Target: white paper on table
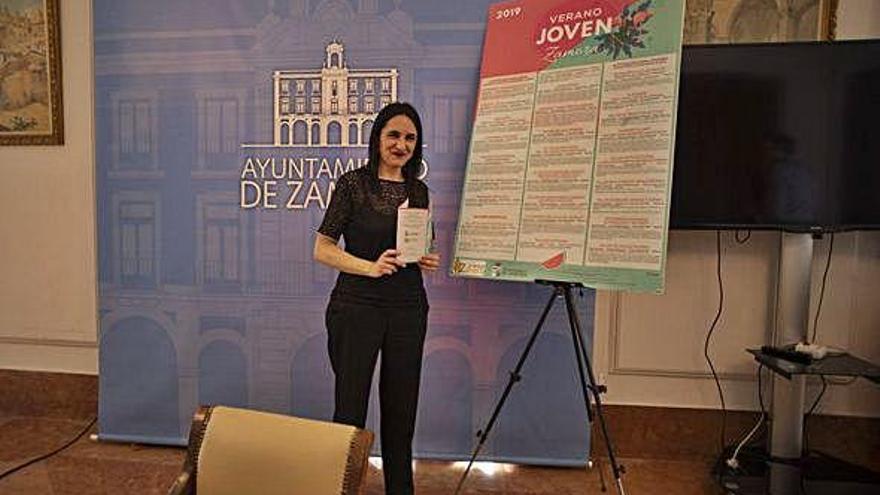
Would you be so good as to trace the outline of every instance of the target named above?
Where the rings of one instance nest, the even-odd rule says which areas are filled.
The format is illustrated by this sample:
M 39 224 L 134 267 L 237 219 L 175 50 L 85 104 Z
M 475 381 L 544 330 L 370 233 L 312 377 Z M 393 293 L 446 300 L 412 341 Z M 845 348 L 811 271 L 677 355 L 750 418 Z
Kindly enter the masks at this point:
M 398 208 L 396 248 L 398 252 L 398 259 L 406 263 L 417 262 L 421 257 L 429 252 L 431 239 L 430 214 L 428 209 L 418 208 L 404 208 Z

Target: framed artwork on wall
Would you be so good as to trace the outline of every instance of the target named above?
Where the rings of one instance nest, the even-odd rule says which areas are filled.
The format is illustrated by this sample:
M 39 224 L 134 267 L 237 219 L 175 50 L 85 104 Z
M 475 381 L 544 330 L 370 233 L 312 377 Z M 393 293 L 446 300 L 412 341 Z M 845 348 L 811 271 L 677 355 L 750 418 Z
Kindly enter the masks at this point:
M 833 40 L 835 35 L 837 5 L 840 0 L 687 0 L 684 32 L 684 44 L 708 44 L 803 41 L 818 40 Z
M 0 145 L 60 145 L 64 143 L 61 68 L 59 0 L 0 0 Z

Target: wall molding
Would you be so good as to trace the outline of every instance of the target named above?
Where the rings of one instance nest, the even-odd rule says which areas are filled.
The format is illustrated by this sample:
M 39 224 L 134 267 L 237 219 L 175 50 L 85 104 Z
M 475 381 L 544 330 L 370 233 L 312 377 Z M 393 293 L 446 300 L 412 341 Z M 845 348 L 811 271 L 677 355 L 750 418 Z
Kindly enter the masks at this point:
M 691 370 L 647 367 L 629 367 L 620 365 L 620 350 L 622 346 L 620 340 L 620 328 L 621 314 L 623 306 L 621 293 L 613 291 L 610 295 L 609 342 L 609 363 L 607 374 L 621 376 L 644 376 L 691 379 L 714 379 L 711 373 Z M 722 380 L 755 381 L 755 375 L 751 373 L 741 373 L 717 372 L 718 378 Z
M 18 337 L 0 336 L 0 344 L 38 346 L 61 347 L 88 348 L 90 349 L 98 347 L 97 341 L 88 341 L 68 339 L 47 339 L 28 337 Z

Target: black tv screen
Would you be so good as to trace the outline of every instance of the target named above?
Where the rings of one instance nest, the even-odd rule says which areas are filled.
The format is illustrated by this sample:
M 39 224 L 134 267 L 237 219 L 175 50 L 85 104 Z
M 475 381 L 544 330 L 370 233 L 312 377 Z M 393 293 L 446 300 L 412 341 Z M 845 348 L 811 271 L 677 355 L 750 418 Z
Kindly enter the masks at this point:
M 775 229 L 797 232 L 814 232 L 880 228 L 880 88 L 880 40 L 868 41 L 696 46 L 688 46 L 683 49 L 670 225 L 674 229 Z

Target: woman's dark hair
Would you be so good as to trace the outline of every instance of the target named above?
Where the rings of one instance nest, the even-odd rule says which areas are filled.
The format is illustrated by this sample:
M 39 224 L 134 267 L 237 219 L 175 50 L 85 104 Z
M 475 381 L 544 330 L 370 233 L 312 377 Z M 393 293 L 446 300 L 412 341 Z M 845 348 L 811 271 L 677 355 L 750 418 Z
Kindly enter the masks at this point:
M 423 135 L 421 121 L 416 109 L 410 103 L 400 102 L 393 102 L 380 110 L 372 127 L 369 141 L 368 156 L 368 169 L 375 186 L 378 187 L 378 175 L 380 160 L 380 148 L 381 132 L 390 120 L 399 115 L 405 115 L 412 121 L 416 129 L 417 137 L 415 146 L 411 157 L 401 170 L 408 188 L 411 188 L 421 169 L 423 156 L 422 151 Z

